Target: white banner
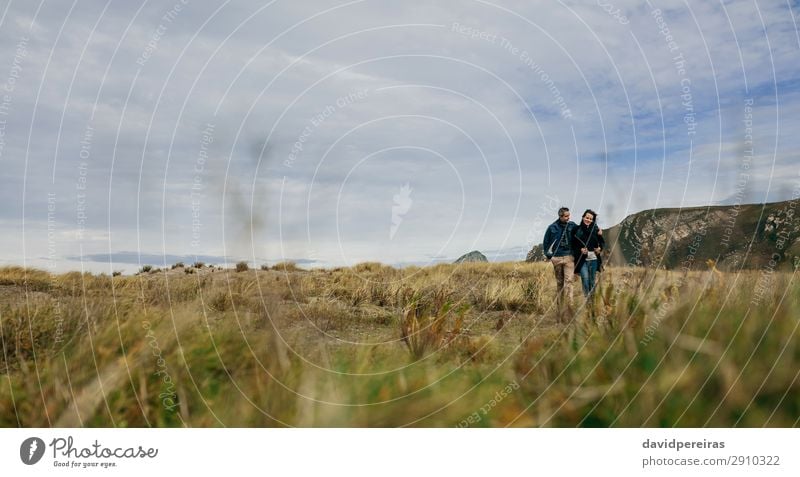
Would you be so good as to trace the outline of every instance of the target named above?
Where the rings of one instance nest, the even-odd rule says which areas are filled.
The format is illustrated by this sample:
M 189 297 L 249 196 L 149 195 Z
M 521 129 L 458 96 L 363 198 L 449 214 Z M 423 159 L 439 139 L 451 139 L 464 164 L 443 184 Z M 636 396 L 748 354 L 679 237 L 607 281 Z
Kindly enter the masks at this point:
M 512 472 L 516 475 L 642 475 L 662 476 L 757 475 L 800 475 L 797 452 L 800 430 L 791 429 L 363 429 L 7 429 L 0 431 L 3 475 L 76 475 L 86 473 L 141 477 L 144 473 L 191 472 L 206 475 L 229 473 L 280 475 L 335 475 L 358 476 L 501 475 Z

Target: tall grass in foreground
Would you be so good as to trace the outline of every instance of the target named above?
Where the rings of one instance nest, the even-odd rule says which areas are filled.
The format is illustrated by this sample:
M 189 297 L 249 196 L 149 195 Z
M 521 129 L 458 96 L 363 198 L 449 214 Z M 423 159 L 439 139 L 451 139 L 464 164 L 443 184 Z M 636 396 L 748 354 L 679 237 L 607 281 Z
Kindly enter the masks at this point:
M 215 270 L 203 267 L 188 275 L 180 268 L 130 277 L 71 273 L 59 275 L 18 268 L 0 268 L 0 426 L 713 426 L 796 426 L 800 415 L 800 289 L 790 274 L 773 273 L 769 287 L 752 287 L 764 277 L 761 273 L 676 272 L 614 267 L 603 273 L 594 302 L 578 308 L 570 325 L 559 324 L 553 305 L 554 281 L 548 264 L 467 264 L 397 269 L 371 262 L 350 268 L 304 271 L 287 264 L 267 270 Z

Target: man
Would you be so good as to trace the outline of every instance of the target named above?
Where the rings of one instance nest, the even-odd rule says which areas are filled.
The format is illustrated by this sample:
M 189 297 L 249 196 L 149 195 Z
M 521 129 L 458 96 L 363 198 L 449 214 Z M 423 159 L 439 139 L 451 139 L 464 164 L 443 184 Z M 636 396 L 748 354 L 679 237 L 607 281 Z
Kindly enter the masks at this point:
M 571 248 L 571 242 L 576 224 L 570 220 L 570 210 L 566 207 L 561 207 L 558 211 L 559 218 L 547 227 L 544 238 L 542 250 L 549 261 L 553 264 L 557 285 L 557 301 L 559 308 L 563 310 L 565 303 L 572 305 L 572 284 L 574 272 L 574 261 Z

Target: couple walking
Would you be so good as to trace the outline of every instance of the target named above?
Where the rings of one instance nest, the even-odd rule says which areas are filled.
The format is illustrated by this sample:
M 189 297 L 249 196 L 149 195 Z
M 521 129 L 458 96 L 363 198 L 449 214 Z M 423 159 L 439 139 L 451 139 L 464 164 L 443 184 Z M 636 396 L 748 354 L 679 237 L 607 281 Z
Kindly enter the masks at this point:
M 562 206 L 558 211 L 558 219 L 547 227 L 543 243 L 543 251 L 548 260 L 553 264 L 557 283 L 557 301 L 560 309 L 566 303 L 572 306 L 572 285 L 573 275 L 580 274 L 584 295 L 588 299 L 593 292 L 596 284 L 596 273 L 601 271 L 602 263 L 600 254 L 605 245 L 602 233 L 596 223 L 597 215 L 592 209 L 587 209 L 583 214 L 579 225 L 570 220 L 570 212 L 568 208 Z

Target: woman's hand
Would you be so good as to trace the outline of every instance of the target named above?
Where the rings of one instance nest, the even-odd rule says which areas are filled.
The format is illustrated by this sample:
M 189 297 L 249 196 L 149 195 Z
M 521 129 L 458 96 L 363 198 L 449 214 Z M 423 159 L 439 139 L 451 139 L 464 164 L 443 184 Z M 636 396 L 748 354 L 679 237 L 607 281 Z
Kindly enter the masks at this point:
M 581 252 L 584 256 L 585 255 L 588 253 L 588 249 L 584 247 L 585 248 L 581 248 Z
M 594 252 L 599 254 L 601 252 L 601 248 L 600 247 L 596 247 L 594 250 Z

